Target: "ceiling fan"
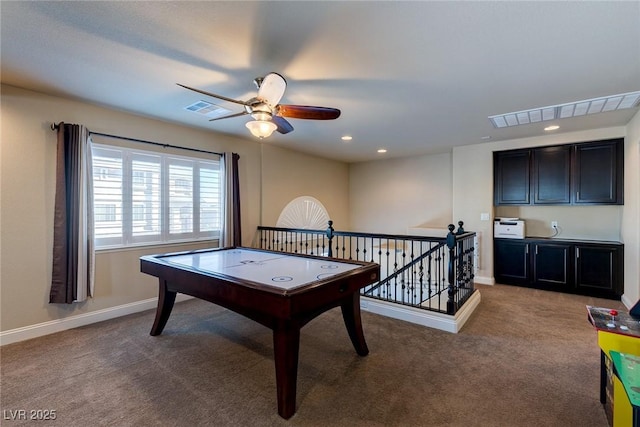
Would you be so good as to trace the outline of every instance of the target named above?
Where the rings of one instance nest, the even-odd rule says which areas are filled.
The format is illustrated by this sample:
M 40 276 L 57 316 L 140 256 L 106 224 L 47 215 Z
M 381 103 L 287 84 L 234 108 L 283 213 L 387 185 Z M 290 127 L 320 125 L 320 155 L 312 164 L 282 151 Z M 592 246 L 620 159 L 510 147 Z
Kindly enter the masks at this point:
M 238 100 L 215 94 L 183 85 L 178 83 L 182 87 L 199 93 L 243 106 L 244 111 L 217 118 L 209 119 L 212 121 L 241 116 L 249 114 L 254 120 L 245 124 L 254 136 L 261 138 L 269 137 L 276 130 L 283 135 L 293 131 L 293 127 L 285 118 L 321 120 L 333 120 L 340 116 L 340 110 L 335 108 L 299 105 L 279 104 L 286 88 L 286 80 L 280 74 L 272 72 L 263 77 L 258 77 L 254 81 L 258 89 L 257 96 L 245 101 Z

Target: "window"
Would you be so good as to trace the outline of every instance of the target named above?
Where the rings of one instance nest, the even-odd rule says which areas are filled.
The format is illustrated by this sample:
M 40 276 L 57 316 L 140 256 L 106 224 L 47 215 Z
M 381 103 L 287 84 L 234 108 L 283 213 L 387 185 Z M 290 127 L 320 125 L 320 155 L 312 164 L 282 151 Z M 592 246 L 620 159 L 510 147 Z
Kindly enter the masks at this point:
M 93 143 L 94 216 L 96 248 L 115 247 L 183 241 L 204 240 L 219 238 L 222 225 L 222 190 L 220 161 L 193 157 L 189 157 L 97 144 Z
M 112 204 L 101 203 L 99 204 L 95 204 L 94 211 L 95 209 L 95 221 L 104 222 L 112 222 L 116 221 L 116 217 L 115 213 L 116 205 Z

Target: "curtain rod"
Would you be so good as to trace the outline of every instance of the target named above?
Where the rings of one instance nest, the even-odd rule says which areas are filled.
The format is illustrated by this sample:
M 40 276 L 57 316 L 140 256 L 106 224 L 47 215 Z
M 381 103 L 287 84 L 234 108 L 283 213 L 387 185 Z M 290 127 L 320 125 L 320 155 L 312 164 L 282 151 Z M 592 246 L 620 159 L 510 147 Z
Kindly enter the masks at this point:
M 89 131 L 89 135 L 96 135 L 105 137 L 130 141 L 158 146 L 165 148 L 171 148 L 184 150 L 216 155 L 221 156 L 225 154 L 216 152 L 198 149 L 179 146 L 169 144 L 150 141 L 115 135 Z M 60 124 L 51 123 L 51 130 L 57 130 Z

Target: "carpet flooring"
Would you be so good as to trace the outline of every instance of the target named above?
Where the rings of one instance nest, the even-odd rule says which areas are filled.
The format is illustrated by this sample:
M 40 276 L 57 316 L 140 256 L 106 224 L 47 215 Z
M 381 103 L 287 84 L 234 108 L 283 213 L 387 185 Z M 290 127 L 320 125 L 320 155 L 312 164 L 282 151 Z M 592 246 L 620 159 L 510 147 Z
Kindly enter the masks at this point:
M 599 354 L 596 333 L 587 320 L 586 305 L 624 309 L 620 302 L 502 285 L 488 286 L 477 285 L 482 297 L 479 307 L 457 335 L 363 312 L 363 323 L 370 354 L 366 357 L 357 356 L 347 336 L 339 308 L 325 313 L 303 328 L 301 336 L 296 415 L 286 421 L 277 414 L 271 331 L 241 316 L 204 301 L 192 300 L 177 304 L 161 337 L 149 336 L 154 314 L 153 310 L 2 347 L 0 353 L 2 425 L 113 426 L 553 426 L 607 427 L 607 422 L 599 397 Z M 55 410 L 55 420 L 41 421 L 10 419 L 18 411 Z

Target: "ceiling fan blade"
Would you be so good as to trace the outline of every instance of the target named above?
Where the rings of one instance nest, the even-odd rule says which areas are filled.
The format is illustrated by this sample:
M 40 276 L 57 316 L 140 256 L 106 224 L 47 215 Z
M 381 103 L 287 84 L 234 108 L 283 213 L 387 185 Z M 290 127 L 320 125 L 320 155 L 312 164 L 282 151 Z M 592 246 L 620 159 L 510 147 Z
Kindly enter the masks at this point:
M 245 105 L 247 104 L 243 101 L 237 100 L 219 95 L 211 93 L 201 90 L 197 89 L 177 83 L 176 82 L 177 85 L 187 89 L 212 97 L 227 101 L 233 103 L 239 104 L 241 105 Z
M 275 115 L 285 117 L 301 119 L 324 120 L 331 120 L 336 119 L 340 116 L 341 112 L 339 109 L 324 107 L 293 105 L 278 105 L 275 109 Z
M 265 102 L 272 107 L 275 107 L 280 101 L 286 88 L 286 81 L 280 74 L 274 73 L 270 73 L 263 78 L 260 84 L 257 98 Z
M 282 117 L 278 116 L 272 116 L 272 120 L 277 126 L 277 131 L 282 134 L 286 134 L 294 130 L 292 126 L 287 120 Z
M 248 112 L 244 111 L 242 112 L 241 112 L 225 116 L 214 118 L 213 118 L 208 121 L 214 121 L 224 119 L 241 116 L 248 114 Z

